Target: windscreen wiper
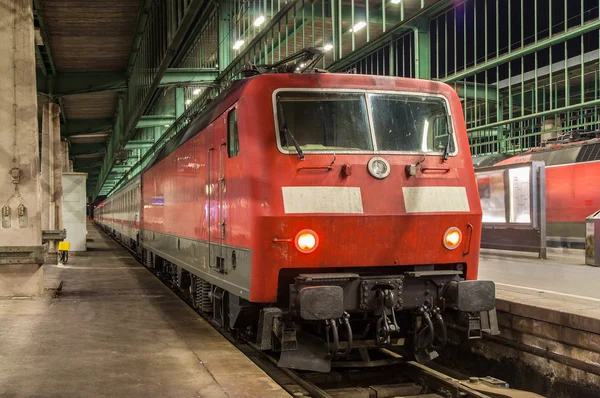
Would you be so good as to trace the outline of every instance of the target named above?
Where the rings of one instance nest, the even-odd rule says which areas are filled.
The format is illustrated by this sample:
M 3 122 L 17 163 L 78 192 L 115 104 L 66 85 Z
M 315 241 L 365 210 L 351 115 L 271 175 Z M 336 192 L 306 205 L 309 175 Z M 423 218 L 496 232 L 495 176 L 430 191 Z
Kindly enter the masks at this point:
M 451 129 L 450 129 L 448 134 L 448 138 L 443 154 L 443 161 L 447 161 L 448 160 L 451 142 L 452 136 L 453 138 L 453 133 Z
M 297 153 L 300 160 L 304 160 L 304 156 L 303 152 L 293 134 L 288 128 L 285 120 L 282 106 L 279 98 L 277 98 L 278 115 L 279 127 L 281 131 L 290 136 L 292 140 Z

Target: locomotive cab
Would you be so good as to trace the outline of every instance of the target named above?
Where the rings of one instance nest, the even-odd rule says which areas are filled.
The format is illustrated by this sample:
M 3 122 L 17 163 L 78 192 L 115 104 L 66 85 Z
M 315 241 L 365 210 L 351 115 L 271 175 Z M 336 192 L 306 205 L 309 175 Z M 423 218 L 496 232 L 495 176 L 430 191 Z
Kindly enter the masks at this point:
M 496 333 L 494 282 L 476 280 L 481 214 L 460 106 L 454 92 L 444 85 L 402 79 L 374 78 L 368 87 L 363 76 L 290 75 L 276 86 L 261 85 L 265 91 L 270 90 L 274 130 L 272 145 L 277 148 L 264 169 L 271 170 L 269 198 L 281 198 L 282 203 L 267 212 L 260 239 L 272 241 L 265 254 L 275 266 L 260 271 L 269 280 L 278 280 L 276 299 L 265 299 L 278 305 L 261 309 L 258 334 L 260 347 L 281 349 L 280 367 L 329 371 L 331 360 L 349 357 L 352 348 L 393 345 L 404 345 L 409 353 L 424 362 L 436 357 L 446 340 L 444 312 L 462 313 L 469 338 L 481 337 L 482 331 Z M 269 296 L 269 289 L 257 288 L 258 295 Z

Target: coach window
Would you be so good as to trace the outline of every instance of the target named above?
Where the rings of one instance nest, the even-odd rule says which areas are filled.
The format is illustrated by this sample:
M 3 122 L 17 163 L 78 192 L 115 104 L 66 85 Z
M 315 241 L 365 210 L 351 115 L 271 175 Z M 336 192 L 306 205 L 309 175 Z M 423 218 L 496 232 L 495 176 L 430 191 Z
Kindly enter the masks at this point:
M 229 112 L 228 117 L 228 154 L 229 158 L 236 157 L 239 153 L 239 143 L 238 130 L 236 109 L 234 108 Z

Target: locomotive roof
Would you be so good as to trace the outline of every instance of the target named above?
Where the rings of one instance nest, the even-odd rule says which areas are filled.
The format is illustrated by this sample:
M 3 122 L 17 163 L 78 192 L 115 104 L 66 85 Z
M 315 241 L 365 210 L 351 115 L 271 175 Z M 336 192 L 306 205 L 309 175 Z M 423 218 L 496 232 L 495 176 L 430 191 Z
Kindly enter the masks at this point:
M 165 158 L 171 153 L 201 131 L 219 116 L 223 112 L 236 102 L 239 99 L 244 88 L 252 78 L 235 80 L 228 89 L 223 92 L 214 99 L 210 101 L 198 116 L 166 143 L 149 162 L 143 170 L 147 170 Z
M 562 143 L 544 147 L 537 148 L 524 152 L 504 161 L 497 163 L 497 165 L 503 165 L 516 163 L 526 161 L 544 161 L 547 166 L 553 166 L 566 164 L 587 162 L 600 160 L 600 138 L 593 139 L 568 143 Z
M 268 73 L 260 75 L 233 81 L 229 88 L 207 104 L 201 113 L 181 131 L 179 132 L 161 148 L 145 167 L 144 172 L 152 167 L 200 132 L 236 102 L 242 95 L 249 83 L 258 79 L 276 79 L 282 82 L 286 81 L 297 84 L 303 81 L 307 82 L 306 87 L 322 86 L 355 89 L 370 89 L 374 88 L 392 90 L 401 88 L 409 91 L 435 93 L 446 93 L 453 92 L 452 88 L 444 83 L 426 80 L 381 76 L 354 74 L 312 73 Z

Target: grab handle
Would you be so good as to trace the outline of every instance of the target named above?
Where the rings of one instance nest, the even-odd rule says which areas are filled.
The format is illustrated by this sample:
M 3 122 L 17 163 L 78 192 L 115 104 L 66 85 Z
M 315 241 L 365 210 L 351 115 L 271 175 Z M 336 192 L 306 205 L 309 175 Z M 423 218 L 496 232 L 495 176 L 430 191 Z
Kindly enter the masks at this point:
M 463 256 L 464 256 L 470 253 L 470 249 L 472 238 L 473 232 L 473 228 L 472 224 L 468 223 L 467 226 L 468 231 L 469 229 L 468 243 L 467 243 L 465 251 L 463 252 Z

